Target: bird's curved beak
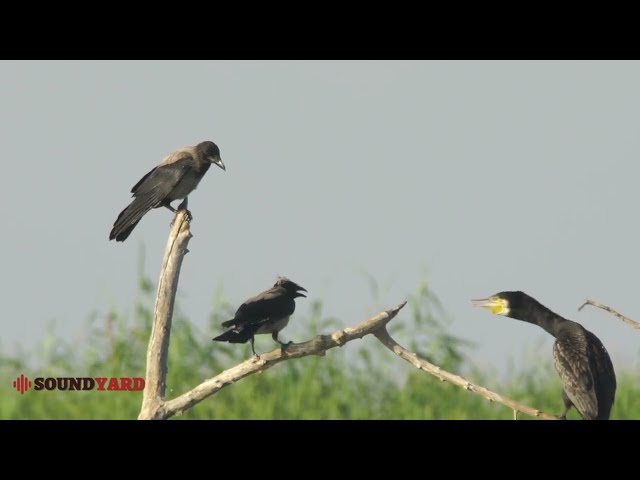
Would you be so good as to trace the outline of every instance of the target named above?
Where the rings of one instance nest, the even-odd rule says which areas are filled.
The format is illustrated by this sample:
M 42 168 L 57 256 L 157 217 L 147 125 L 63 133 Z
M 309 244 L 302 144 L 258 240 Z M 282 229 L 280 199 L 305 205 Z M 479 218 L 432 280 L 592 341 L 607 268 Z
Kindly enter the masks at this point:
M 226 171 L 226 169 L 225 165 L 222 160 L 219 156 L 215 157 L 207 157 L 211 163 L 215 164 L 223 170 Z
M 484 299 L 475 299 L 471 300 L 472 306 L 485 308 L 494 314 L 499 315 L 503 314 L 505 310 L 505 306 L 504 301 L 498 298 L 492 297 Z
M 307 298 L 305 297 L 307 296 L 302 293 L 299 292 L 302 291 L 303 291 L 308 293 L 306 289 L 304 287 L 298 286 L 297 286 L 296 290 L 296 294 L 297 296 Z

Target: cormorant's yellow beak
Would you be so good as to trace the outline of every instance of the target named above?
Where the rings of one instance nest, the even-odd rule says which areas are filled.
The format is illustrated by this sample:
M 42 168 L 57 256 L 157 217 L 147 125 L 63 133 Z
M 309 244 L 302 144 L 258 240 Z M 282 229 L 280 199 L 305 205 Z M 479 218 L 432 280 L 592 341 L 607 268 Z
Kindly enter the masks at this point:
M 494 296 L 489 298 L 485 299 L 472 300 L 472 305 L 476 307 L 482 307 L 488 309 L 492 313 L 496 315 L 506 315 L 509 311 L 508 302 L 504 299 Z

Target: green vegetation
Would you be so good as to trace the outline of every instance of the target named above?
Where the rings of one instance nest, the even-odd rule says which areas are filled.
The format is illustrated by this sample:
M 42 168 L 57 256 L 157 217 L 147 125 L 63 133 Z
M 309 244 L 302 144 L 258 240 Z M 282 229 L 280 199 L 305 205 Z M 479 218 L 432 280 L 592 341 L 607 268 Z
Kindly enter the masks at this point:
M 419 371 L 392 354 L 370 336 L 343 348 L 330 350 L 324 358 L 312 357 L 286 362 L 260 374 L 251 376 L 225 389 L 196 406 L 180 418 L 193 419 L 512 419 L 512 411 Z M 139 411 L 142 392 L 90 392 L 29 391 L 22 396 L 11 388 L 11 380 L 20 372 L 37 372 L 39 376 L 143 376 L 155 291 L 151 283 L 143 278 L 134 318 L 126 319 L 114 312 L 101 325 L 91 324 L 87 338 L 69 345 L 50 332 L 36 352 L 22 352 L 14 356 L 0 355 L 0 419 L 135 419 Z M 424 283 L 412 297 L 409 304 L 390 326 L 390 332 L 402 344 L 449 371 L 464 374 L 470 380 L 549 413 L 561 412 L 560 384 L 549 359 L 541 359 L 538 368 L 512 373 L 508 382 L 496 380 L 495 375 L 465 369 L 466 352 L 473 344 L 447 333 L 447 316 L 436 298 Z M 171 336 L 168 385 L 168 398 L 182 393 L 208 378 L 248 357 L 249 347 L 210 342 L 212 335 L 233 310 L 218 293 L 209 327 L 204 332 L 192 325 L 176 308 Z M 640 396 L 639 373 L 618 369 L 618 391 L 612 417 L 616 419 L 640 418 L 640 405 L 634 399 Z M 304 338 L 334 330 L 343 323 L 323 315 L 321 302 L 315 301 L 309 318 L 297 318 L 295 323 L 304 329 L 294 338 Z M 580 418 L 573 410 L 570 419 Z

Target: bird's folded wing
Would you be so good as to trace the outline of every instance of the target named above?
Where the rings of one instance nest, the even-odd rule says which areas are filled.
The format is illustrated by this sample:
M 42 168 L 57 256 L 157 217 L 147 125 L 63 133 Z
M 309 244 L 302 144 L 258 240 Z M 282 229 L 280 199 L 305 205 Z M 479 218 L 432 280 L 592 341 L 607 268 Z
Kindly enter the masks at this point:
M 598 413 L 598 406 L 593 377 L 588 356 L 586 336 L 557 338 L 553 350 L 556 369 L 562 380 L 565 392 L 577 409 L 586 417 L 596 417 Z
M 282 287 L 275 287 L 251 298 L 241 305 L 236 313 L 234 325 L 253 324 L 259 325 L 266 321 L 271 317 L 280 317 L 292 314 L 295 307 L 293 300 Z
M 159 166 L 149 172 L 133 187 L 131 191 L 134 197 L 144 196 L 150 192 L 158 193 L 169 194 L 185 175 L 191 166 L 192 162 L 189 158 L 184 158 L 173 163 Z

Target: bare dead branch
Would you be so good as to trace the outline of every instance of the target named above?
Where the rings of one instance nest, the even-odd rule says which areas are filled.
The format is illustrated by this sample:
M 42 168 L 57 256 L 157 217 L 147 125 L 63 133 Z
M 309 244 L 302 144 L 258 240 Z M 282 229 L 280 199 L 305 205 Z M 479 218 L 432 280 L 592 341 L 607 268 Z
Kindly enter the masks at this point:
M 386 325 L 404 307 L 406 301 L 391 309 L 384 311 L 357 325 L 336 332 L 330 335 L 320 335 L 305 343 L 288 345 L 285 350 L 279 349 L 261 355 L 259 360 L 252 358 L 204 382 L 190 391 L 170 401 L 165 400 L 168 351 L 173 310 L 181 266 L 191 236 L 187 211 L 179 209 L 174 219 L 165 251 L 161 270 L 151 335 L 147 353 L 147 366 L 142 406 L 138 419 L 165 419 L 185 411 L 221 389 L 249 375 L 264 371 L 283 361 L 313 355 L 323 356 L 326 351 L 363 337 Z
M 184 256 L 188 252 L 187 246 L 192 236 L 189 229 L 188 215 L 185 210 L 178 210 L 174 218 L 166 247 L 161 270 L 156 301 L 152 330 L 147 353 L 147 365 L 143 398 L 139 419 L 154 419 L 159 408 L 163 405 L 166 387 L 167 363 L 172 318 L 175 299 L 181 266 Z
M 354 326 L 337 331 L 329 335 L 319 335 L 307 342 L 289 345 L 285 350 L 277 349 L 271 352 L 262 354 L 259 359 L 251 358 L 205 381 L 188 392 L 174 399 L 165 402 L 155 415 L 155 419 L 166 419 L 172 416 L 180 414 L 227 386 L 232 384 L 250 375 L 264 371 L 284 361 L 314 355 L 324 356 L 327 350 L 341 346 L 353 340 L 359 339 L 385 326 L 404 306 L 407 302 L 403 302 L 395 307 L 380 313 Z
M 630 326 L 635 329 L 640 329 L 640 323 L 630 319 L 627 317 L 619 313 L 610 307 L 599 303 L 589 299 L 586 299 L 584 303 L 578 308 L 578 311 L 581 311 L 586 305 L 590 305 L 599 308 L 608 312 L 612 314 L 617 317 Z
M 250 375 L 264 371 L 284 361 L 311 355 L 325 356 L 326 351 L 371 334 L 375 335 L 384 345 L 406 361 L 444 381 L 448 381 L 465 389 L 511 408 L 515 418 L 518 412 L 544 419 L 559 419 L 533 408 L 522 405 L 513 400 L 476 385 L 459 376 L 449 373 L 406 350 L 388 335 L 386 326 L 406 304 L 405 302 L 378 314 L 354 326 L 339 330 L 329 335 L 319 335 L 305 343 L 295 344 L 261 355 L 259 359 L 251 358 L 205 381 L 191 390 L 170 401 L 165 401 L 168 351 L 173 310 L 181 266 L 191 237 L 188 216 L 185 210 L 179 210 L 176 214 L 166 247 L 162 265 L 155 308 L 153 325 L 147 353 L 147 365 L 145 386 L 139 419 L 166 419 L 180 414 L 229 385 Z
M 463 388 L 490 401 L 494 401 L 508 407 L 513 410 L 515 420 L 518 412 L 542 419 L 551 420 L 558 420 L 559 417 L 545 413 L 539 410 L 521 404 L 509 398 L 472 383 L 460 376 L 452 374 L 429 362 L 423 359 L 416 354 L 407 350 L 396 342 L 389 334 L 385 326 L 377 330 L 374 334 L 379 341 L 386 347 L 400 357 L 413 365 L 417 368 L 426 372 L 434 376 L 442 381 L 446 381 Z

